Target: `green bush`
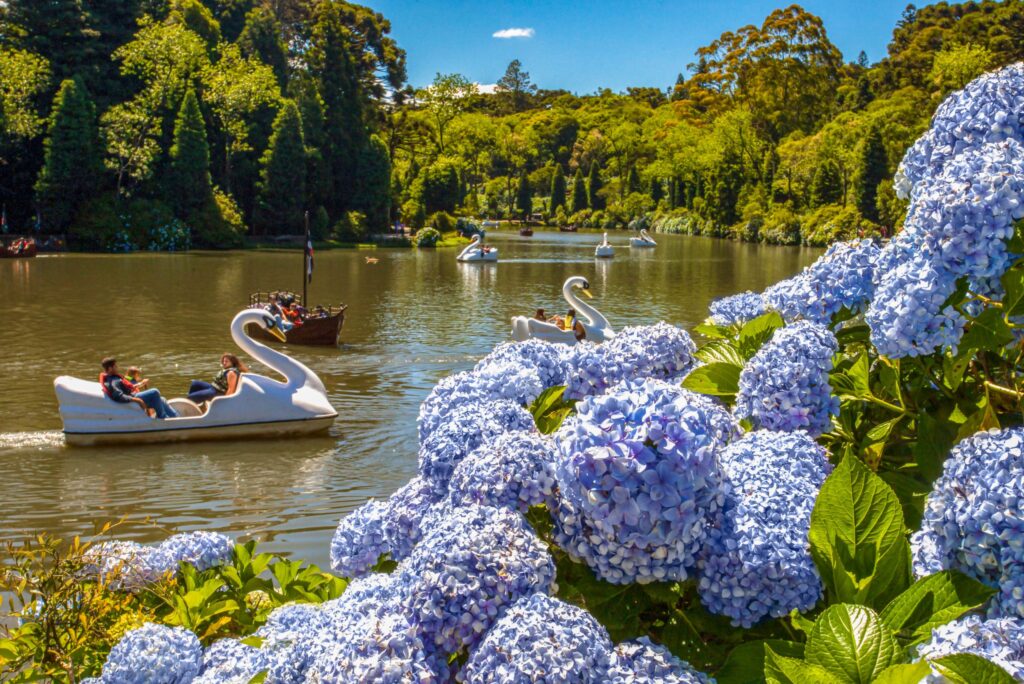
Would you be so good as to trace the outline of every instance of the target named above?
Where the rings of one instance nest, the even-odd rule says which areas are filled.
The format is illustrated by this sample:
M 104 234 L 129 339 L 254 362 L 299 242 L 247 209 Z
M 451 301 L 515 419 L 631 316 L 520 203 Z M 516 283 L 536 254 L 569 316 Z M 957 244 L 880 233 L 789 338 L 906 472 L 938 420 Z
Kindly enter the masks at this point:
M 760 231 L 761 240 L 772 244 L 791 245 L 796 245 L 800 243 L 800 219 L 788 206 L 775 206 L 768 214 Z
M 426 227 L 417 232 L 413 239 L 417 248 L 431 248 L 436 247 L 437 243 L 441 239 L 441 235 L 439 231 L 432 227 Z
M 837 241 L 846 240 L 869 236 L 878 234 L 877 226 L 860 215 L 856 208 L 852 206 L 842 207 L 838 205 L 825 205 L 810 214 L 803 217 L 801 221 L 801 237 L 804 244 L 819 246 L 826 246 Z
M 402 205 L 401 210 L 402 220 L 408 225 L 415 230 L 422 228 L 425 224 L 426 216 L 424 205 L 416 199 L 410 199 Z
M 87 201 L 76 216 L 69 229 L 68 236 L 69 248 L 86 251 L 95 251 L 106 250 L 108 245 L 112 242 L 116 234 L 122 230 L 122 222 L 118 212 L 117 204 L 111 195 L 104 194 Z
M 341 218 L 336 224 L 332 232 L 335 239 L 344 242 L 357 242 L 365 238 L 368 231 L 367 218 L 362 212 L 356 211 L 350 211 L 343 213 Z
M 322 241 L 328 238 L 330 233 L 330 220 L 326 208 L 321 204 L 312 215 L 310 223 L 310 229 L 311 235 L 314 240 Z
M 567 219 L 567 224 L 570 225 L 590 227 L 590 219 L 593 212 L 589 209 L 584 209 L 570 215 Z
M 230 195 L 215 187 L 211 199 L 195 217 L 192 232 L 194 242 L 199 246 L 217 249 L 227 249 L 241 246 L 246 229 L 238 206 Z
M 430 216 L 428 221 L 428 225 L 443 234 L 455 230 L 456 226 L 456 220 L 450 213 L 439 211 Z

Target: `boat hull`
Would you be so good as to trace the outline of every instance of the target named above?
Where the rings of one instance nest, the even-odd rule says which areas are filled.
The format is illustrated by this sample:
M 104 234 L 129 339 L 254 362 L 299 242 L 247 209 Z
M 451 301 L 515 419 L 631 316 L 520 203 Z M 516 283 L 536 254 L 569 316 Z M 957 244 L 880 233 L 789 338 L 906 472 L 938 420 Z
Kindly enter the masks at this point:
M 336 415 L 330 415 L 315 418 L 215 426 L 174 427 L 119 431 L 120 432 L 64 432 L 65 443 L 72 446 L 93 446 L 127 444 L 133 445 L 193 441 L 208 441 L 249 439 L 271 437 L 289 437 L 314 434 L 325 431 L 335 422 Z
M 318 346 L 335 346 L 339 344 L 346 311 L 342 310 L 339 314 L 323 318 L 313 318 L 305 320 L 303 325 L 285 332 L 287 344 Z M 246 333 L 255 339 L 265 342 L 272 342 L 279 343 L 280 340 L 256 324 L 249 324 L 246 328 Z

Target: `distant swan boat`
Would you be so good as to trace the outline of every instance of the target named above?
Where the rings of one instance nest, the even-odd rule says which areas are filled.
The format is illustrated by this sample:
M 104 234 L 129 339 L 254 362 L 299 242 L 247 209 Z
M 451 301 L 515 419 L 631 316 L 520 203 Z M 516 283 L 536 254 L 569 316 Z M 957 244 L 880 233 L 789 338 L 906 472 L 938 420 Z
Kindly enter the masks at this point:
M 602 258 L 610 258 L 614 256 L 614 249 L 607 239 L 607 231 L 603 235 L 603 241 L 595 249 L 595 257 Z
M 641 229 L 639 237 L 630 237 L 630 247 L 655 247 L 657 244 L 649 235 L 646 229 Z
M 473 236 L 471 243 L 457 256 L 457 261 L 462 262 L 494 262 L 498 261 L 498 252 L 497 248 L 489 247 L 484 248 L 481 244 L 481 238 L 479 234 Z

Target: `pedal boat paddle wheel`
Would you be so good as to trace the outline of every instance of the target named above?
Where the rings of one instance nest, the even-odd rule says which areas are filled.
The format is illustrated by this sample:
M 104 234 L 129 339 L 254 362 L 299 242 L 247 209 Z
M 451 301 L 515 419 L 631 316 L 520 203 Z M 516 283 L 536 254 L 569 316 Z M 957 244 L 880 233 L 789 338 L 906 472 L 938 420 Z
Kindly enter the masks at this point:
M 265 312 L 249 309 L 238 313 L 230 323 L 231 336 L 238 347 L 252 358 L 279 374 L 284 381 L 253 373 L 242 373 L 237 391 L 229 396 L 220 396 L 201 406 L 185 398 L 170 399 L 169 404 L 180 414 L 178 418 L 153 419 L 135 403 L 116 403 L 105 395 L 99 382 L 64 376 L 57 377 L 54 382 L 66 443 L 71 445 L 130 444 L 305 435 L 327 430 L 339 415 L 329 401 L 324 385 L 315 373 L 303 364 L 285 354 L 259 343 L 246 334 L 247 326 L 254 325 L 274 335 L 280 334 L 277 322 Z

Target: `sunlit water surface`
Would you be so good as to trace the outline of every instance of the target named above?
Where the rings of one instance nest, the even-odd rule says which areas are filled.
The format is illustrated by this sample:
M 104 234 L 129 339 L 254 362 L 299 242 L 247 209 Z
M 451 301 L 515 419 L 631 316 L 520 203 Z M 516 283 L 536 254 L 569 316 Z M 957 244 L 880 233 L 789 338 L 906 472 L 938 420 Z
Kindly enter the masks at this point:
M 664 320 L 688 328 L 702 321 L 711 299 L 747 289 L 757 290 L 794 273 L 818 255 L 816 250 L 749 245 L 720 240 L 659 235 L 657 249 L 629 249 L 626 234 L 612 234 L 617 251 L 613 260 L 594 260 L 593 249 L 601 235 L 538 232 L 530 239 L 511 234 L 489 236 L 502 256 L 498 264 L 457 264 L 454 250 L 342 250 L 318 253 L 310 301 L 349 304 L 341 348 L 292 347 L 287 351 L 319 373 L 340 416 L 328 434 L 313 438 L 127 447 L 66 448 L 51 380 L 59 374 L 96 378 L 99 358 L 115 353 L 124 365 L 139 364 L 165 395 L 183 395 L 191 378 L 210 379 L 221 353 L 235 350 L 227 328 L 231 317 L 246 304 L 249 291 L 301 287 L 301 253 L 284 251 L 220 253 L 44 256 L 31 260 L 0 260 L 0 293 L 4 311 L 0 332 L 0 488 L 0 539 L 18 539 L 38 531 L 88 535 L 105 521 L 128 517 L 116 535 L 145 542 L 178 530 L 211 529 L 241 538 L 259 537 L 272 550 L 326 565 L 331 533 L 339 518 L 371 497 L 386 497 L 416 473 L 416 410 L 431 388 L 443 376 L 466 369 L 509 335 L 509 317 L 543 306 L 550 312 L 565 311 L 559 290 L 567 276 L 582 275 L 590 279 L 595 304 L 616 327 Z M 370 253 L 380 259 L 375 265 L 364 260 Z

